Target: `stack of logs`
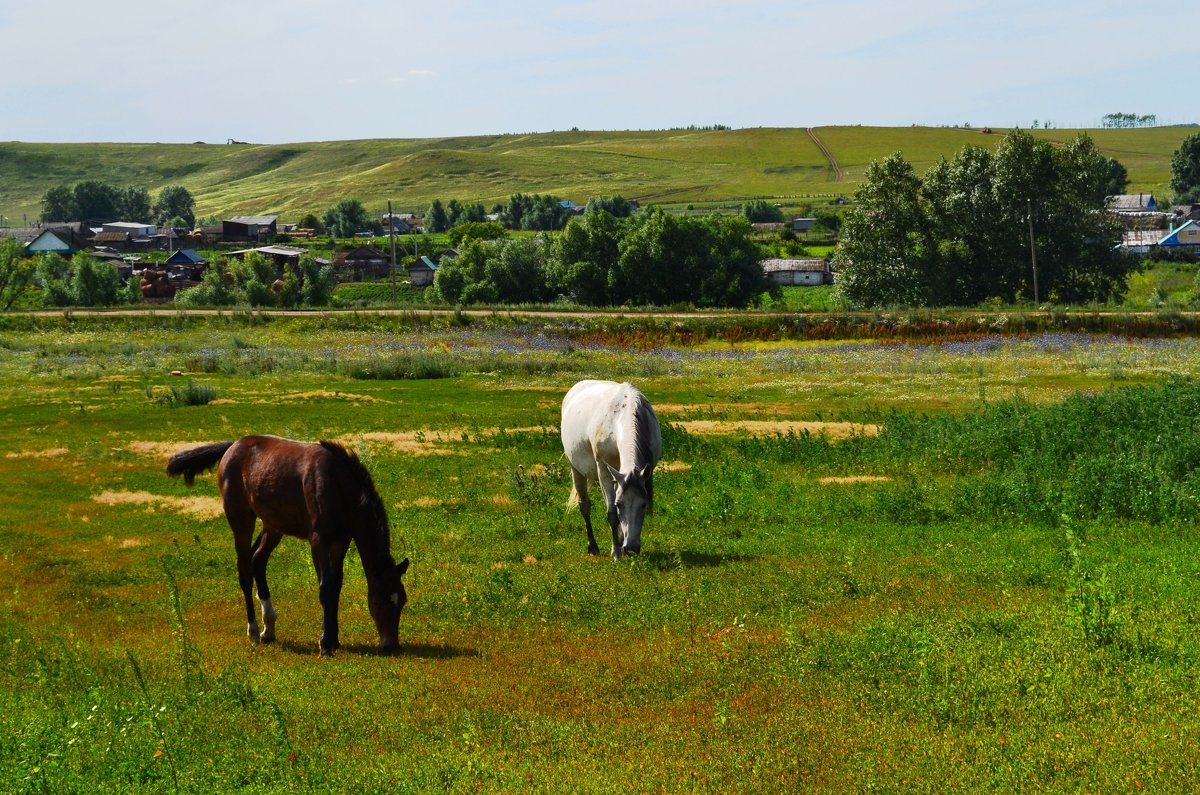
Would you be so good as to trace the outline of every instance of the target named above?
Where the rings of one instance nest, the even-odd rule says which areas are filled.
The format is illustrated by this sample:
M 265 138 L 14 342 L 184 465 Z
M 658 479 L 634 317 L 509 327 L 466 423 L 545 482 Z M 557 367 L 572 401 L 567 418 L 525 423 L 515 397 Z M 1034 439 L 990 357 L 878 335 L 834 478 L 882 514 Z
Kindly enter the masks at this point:
M 173 298 L 176 292 L 175 286 L 171 284 L 167 271 L 144 269 L 141 275 L 140 286 L 143 297 L 147 299 L 159 298 L 164 299 Z

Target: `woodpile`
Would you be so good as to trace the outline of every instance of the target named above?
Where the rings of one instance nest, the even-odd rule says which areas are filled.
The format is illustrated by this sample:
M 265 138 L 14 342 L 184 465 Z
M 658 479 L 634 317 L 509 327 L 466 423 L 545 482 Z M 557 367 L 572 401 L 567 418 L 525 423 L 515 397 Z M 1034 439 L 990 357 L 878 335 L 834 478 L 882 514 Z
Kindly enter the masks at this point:
M 171 283 L 167 270 L 156 270 L 144 269 L 141 274 L 140 286 L 143 298 L 148 299 L 172 299 L 176 292 L 176 287 Z

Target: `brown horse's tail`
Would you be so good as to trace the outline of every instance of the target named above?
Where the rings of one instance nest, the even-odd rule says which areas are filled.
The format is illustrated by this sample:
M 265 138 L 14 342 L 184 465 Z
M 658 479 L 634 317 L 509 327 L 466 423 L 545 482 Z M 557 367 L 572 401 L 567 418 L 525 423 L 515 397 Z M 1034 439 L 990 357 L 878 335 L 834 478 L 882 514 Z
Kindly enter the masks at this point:
M 167 474 L 172 477 L 183 476 L 185 484 L 193 485 L 196 475 L 213 468 L 222 458 L 227 450 L 233 445 L 235 441 L 225 441 L 203 445 L 178 452 L 169 459 L 166 470 Z

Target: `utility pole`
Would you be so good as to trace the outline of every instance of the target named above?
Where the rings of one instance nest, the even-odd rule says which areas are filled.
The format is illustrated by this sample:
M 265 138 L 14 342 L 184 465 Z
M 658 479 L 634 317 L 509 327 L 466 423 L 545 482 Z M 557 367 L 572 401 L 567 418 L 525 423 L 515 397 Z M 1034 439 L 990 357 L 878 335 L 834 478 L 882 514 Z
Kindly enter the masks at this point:
M 393 306 L 397 306 L 396 267 L 396 251 L 394 222 L 392 204 L 391 199 L 388 202 L 388 221 L 390 245 L 390 268 Z
M 1036 251 L 1034 239 L 1034 233 L 1032 219 L 1032 213 L 1031 200 L 1027 198 L 1027 215 L 1029 231 L 1029 239 L 1032 269 L 1033 287 L 1033 297 L 1035 308 L 1039 303 L 1039 295 L 1037 273 Z

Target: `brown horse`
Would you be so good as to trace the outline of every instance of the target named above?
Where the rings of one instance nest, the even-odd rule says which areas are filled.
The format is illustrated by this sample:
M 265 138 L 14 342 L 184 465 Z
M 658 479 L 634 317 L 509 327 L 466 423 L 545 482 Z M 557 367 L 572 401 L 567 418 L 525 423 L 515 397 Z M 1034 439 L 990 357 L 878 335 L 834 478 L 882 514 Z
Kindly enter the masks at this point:
M 410 565 L 407 557 L 397 565 L 390 552 L 390 533 L 386 510 L 368 471 L 354 453 L 331 441 L 309 444 L 272 436 L 248 436 L 241 439 L 203 445 L 174 454 L 167 463 L 167 475 L 182 476 L 189 486 L 198 474 L 219 465 L 217 473 L 225 514 L 234 536 L 239 582 L 245 598 L 249 638 L 253 643 L 274 641 L 276 615 L 265 574 L 269 557 L 285 534 L 309 540 L 323 614 L 320 653 L 326 657 L 339 647 L 338 607 L 343 581 L 343 563 L 351 540 L 357 546 L 367 581 L 368 605 L 384 651 L 397 649 L 400 614 L 408 598 L 401 578 Z M 259 632 L 251 595 L 256 583 L 265 628 Z M 251 542 L 256 519 L 262 519 L 262 532 Z

